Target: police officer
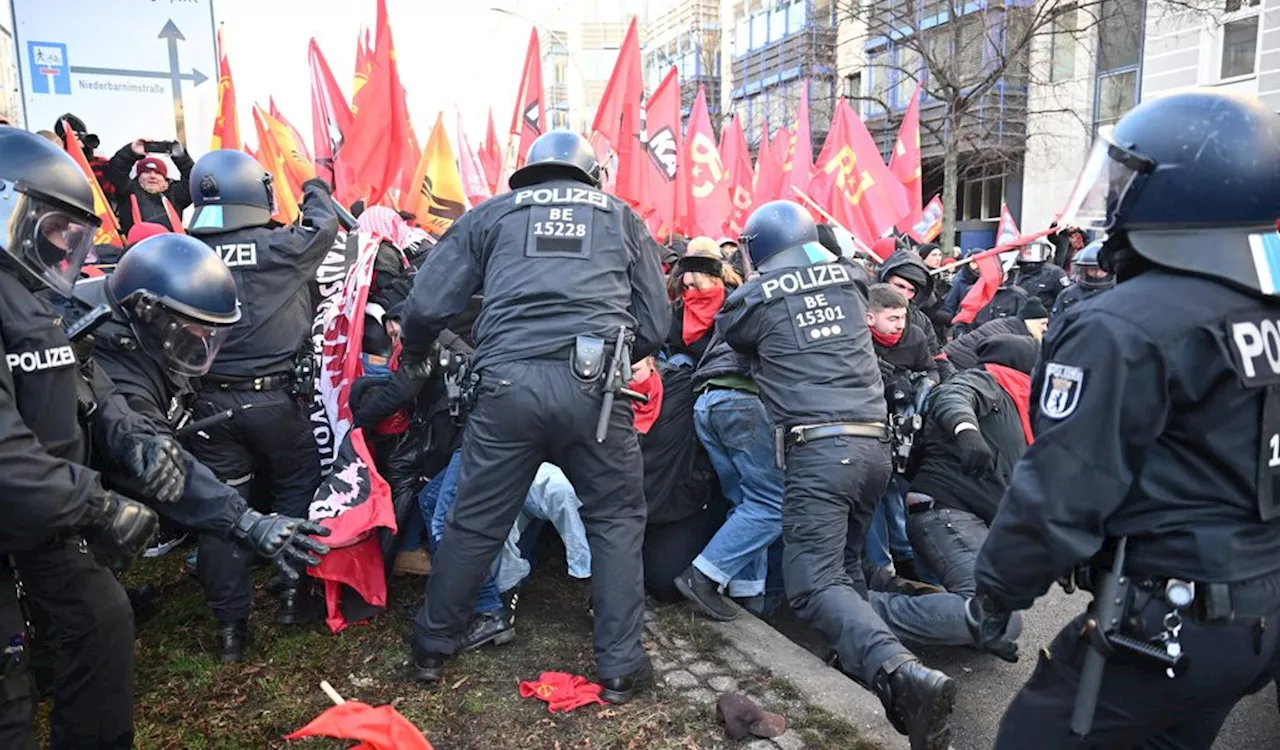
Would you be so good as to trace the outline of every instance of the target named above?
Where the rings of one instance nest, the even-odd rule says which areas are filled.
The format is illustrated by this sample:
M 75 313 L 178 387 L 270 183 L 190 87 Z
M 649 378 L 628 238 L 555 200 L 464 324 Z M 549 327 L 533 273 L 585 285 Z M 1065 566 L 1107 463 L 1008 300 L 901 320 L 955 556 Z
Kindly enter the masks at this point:
M 98 225 L 90 184 L 69 155 L 39 136 L 12 127 L 0 127 L 0 296 L 0 437 L 0 504 L 4 509 L 0 538 L 0 634 L 6 649 L 0 672 L 0 748 L 35 748 L 31 727 L 34 691 L 28 670 L 28 635 L 51 651 L 54 683 L 49 742 L 53 749 L 131 747 L 133 624 L 128 598 L 112 574 L 88 548 L 87 541 L 104 560 L 123 564 L 140 554 L 156 530 L 156 515 L 145 506 L 103 488 L 97 473 L 87 468 L 89 431 L 100 446 L 140 478 L 149 500 L 171 501 L 179 494 L 186 475 L 172 459 L 177 446 L 149 431 L 141 419 L 128 411 L 103 375 L 79 360 L 56 312 L 43 296 L 49 291 L 69 297 Z M 13 591 L 15 571 L 22 581 L 34 631 L 28 634 Z
M 658 350 L 670 326 L 670 312 L 659 262 L 661 250 L 628 205 L 598 189 L 600 167 L 587 140 L 570 131 L 551 131 L 531 145 L 525 165 L 510 177 L 510 190 L 465 214 L 428 255 L 407 303 L 402 323 L 403 368 L 421 368 L 433 342 L 452 317 L 464 310 L 472 294 L 484 289 L 483 309 L 475 324 L 477 395 L 463 437 L 458 499 L 436 553 L 425 602 L 415 620 L 414 676 L 421 681 L 438 681 L 445 659 L 455 653 L 470 616 L 473 600 L 514 520 L 540 464 L 547 460 L 562 468 L 577 491 L 591 549 L 597 671 L 605 701 L 623 704 L 651 682 L 651 670 L 641 645 L 644 598 L 641 546 L 646 519 L 641 457 L 630 405 L 619 396 L 608 413 L 604 442 L 595 440 L 606 384 L 616 363 L 623 369 Z M 622 328 L 635 335 L 627 361 L 613 363 L 614 344 Z
M 1019 251 L 1011 282 L 1042 303 L 1047 310 L 1052 307 L 1056 298 L 1070 283 L 1064 270 L 1051 262 L 1055 251 L 1054 247 L 1047 239 L 1037 239 L 1023 246 Z
M 1280 118 L 1255 98 L 1195 90 L 1144 102 L 1121 119 L 1109 136 L 1100 139 L 1078 183 L 1062 222 L 1107 231 L 1098 263 L 1118 276 L 1116 289 L 1088 303 L 1069 308 L 1047 334 L 1032 390 L 1035 440 L 1017 467 L 976 565 L 978 619 L 985 630 L 996 628 L 1008 612 L 1027 608 L 1058 578 L 1092 557 L 1085 580 L 1095 591 L 1093 610 L 1115 607 L 1116 617 L 1081 615 L 1062 630 L 1004 716 L 995 746 L 1002 748 L 1209 747 L 1238 699 L 1270 683 L 1280 672 L 1280 461 L 1276 458 L 1280 439 L 1280 234 Z M 1108 643 L 1116 652 L 1103 668 L 1094 718 L 1069 729 L 1086 654 L 1107 652 Z M 1096 583 L 1107 579 L 1122 591 L 1100 602 Z M 1180 650 L 1187 658 L 1171 679 L 1165 663 Z M 1122 576 L 1108 576 L 1122 550 L 1127 553 Z M 1143 642 L 1151 653 L 1122 646 Z
M 108 305 L 113 317 L 95 331 L 94 359 L 116 385 L 130 407 L 150 420 L 157 430 L 174 436 L 188 416 L 187 405 L 193 395 L 189 379 L 206 373 L 231 327 L 241 316 L 232 274 L 212 250 L 195 238 L 166 233 L 146 240 L 129 249 L 110 276 L 83 281 L 76 288 L 76 301 L 89 307 Z M 183 452 L 189 478 L 180 502 L 156 506 L 162 517 L 201 534 L 201 561 L 214 559 L 229 546 L 230 560 L 241 563 L 239 578 L 210 577 L 210 567 L 202 562 L 197 572 L 217 620 L 217 641 L 223 663 L 241 661 L 249 637 L 248 622 L 252 593 L 248 567 L 255 555 L 273 560 L 287 581 L 298 580 L 297 565 L 316 565 L 327 548 L 306 535 L 328 536 L 330 530 L 295 518 L 252 510 L 236 490 L 216 479 L 210 469 Z
M 717 332 L 735 349 L 756 360 L 755 379 L 774 427 L 779 453 L 786 452 L 783 522 L 785 586 L 792 607 L 833 645 L 844 671 L 879 695 L 896 730 L 909 736 L 912 750 L 943 750 L 949 745 L 949 717 L 957 687 L 944 673 L 925 667 L 894 635 L 869 604 L 861 567 L 862 547 L 874 507 L 883 495 L 891 473 L 889 433 L 881 378 L 865 319 L 867 278 L 860 269 L 823 248 L 809 213 L 794 202 L 774 201 L 754 211 L 743 228 L 742 247 L 758 274 L 730 296 L 716 322 Z
M 303 184 L 302 223 L 285 227 L 273 226 L 274 196 L 271 176 L 251 157 L 239 151 L 219 150 L 203 155 L 192 170 L 190 181 L 195 210 L 189 231 L 212 248 L 231 271 L 242 306 L 242 315 L 231 329 L 208 373 L 193 382 L 198 394 L 192 418 L 199 421 L 229 409 L 241 410 L 237 417 L 208 428 L 188 443 L 194 456 L 224 482 L 237 489 L 247 499 L 254 474 L 267 474 L 274 509 L 286 517 L 305 518 L 320 480 L 319 458 L 307 412 L 294 396 L 296 363 L 311 352 L 309 283 L 337 234 L 338 223 L 326 183 L 316 178 Z M 211 602 L 216 612 L 240 612 L 246 559 L 241 549 L 212 538 L 201 542 L 200 565 L 207 595 L 221 589 L 227 598 Z M 283 625 L 304 622 L 318 614 L 309 592 L 294 581 L 283 581 L 278 619 Z
M 1100 251 L 1103 245 L 1102 241 L 1095 241 L 1078 251 L 1072 259 L 1070 272 L 1073 283 L 1059 294 L 1051 309 L 1051 315 L 1055 317 L 1074 304 L 1115 286 L 1115 277 L 1113 273 L 1100 267 L 1098 261 Z

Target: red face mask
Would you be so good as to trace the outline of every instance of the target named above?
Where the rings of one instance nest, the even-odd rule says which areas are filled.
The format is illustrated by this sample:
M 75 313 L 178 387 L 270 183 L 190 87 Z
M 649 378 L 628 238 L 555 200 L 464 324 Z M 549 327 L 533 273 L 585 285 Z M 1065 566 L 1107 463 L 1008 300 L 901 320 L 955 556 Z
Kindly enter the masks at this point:
M 879 345 L 886 347 L 892 347 L 898 345 L 904 332 L 900 331 L 896 334 L 886 334 L 882 333 L 873 327 L 869 326 L 870 331 L 874 341 Z
M 718 284 L 704 290 L 693 288 L 685 289 L 682 294 L 683 307 L 682 336 L 683 342 L 687 345 L 699 340 L 711 329 L 716 315 L 723 305 L 726 293 L 725 288 Z

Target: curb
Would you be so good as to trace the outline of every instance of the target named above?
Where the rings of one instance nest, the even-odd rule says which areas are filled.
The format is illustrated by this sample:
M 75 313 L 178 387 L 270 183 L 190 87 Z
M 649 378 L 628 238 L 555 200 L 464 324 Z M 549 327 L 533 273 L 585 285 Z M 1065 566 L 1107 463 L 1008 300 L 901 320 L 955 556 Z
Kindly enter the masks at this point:
M 907 738 L 897 733 L 888 722 L 879 699 L 843 674 L 788 639 L 769 625 L 744 609 L 739 608 L 739 616 L 735 621 L 724 623 L 705 620 L 707 627 L 719 635 L 756 666 L 791 684 L 809 703 L 854 726 L 863 738 L 885 750 L 910 750 Z

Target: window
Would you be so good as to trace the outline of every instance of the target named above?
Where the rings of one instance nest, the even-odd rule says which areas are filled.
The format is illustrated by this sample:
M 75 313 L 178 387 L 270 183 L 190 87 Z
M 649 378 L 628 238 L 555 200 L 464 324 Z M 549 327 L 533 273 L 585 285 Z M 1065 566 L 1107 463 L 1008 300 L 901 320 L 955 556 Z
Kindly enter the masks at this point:
M 750 19 L 745 19 L 738 22 L 736 29 L 735 44 L 734 49 L 735 57 L 742 57 L 750 50 Z
M 837 11 L 836 5 L 829 0 L 814 0 L 813 19 L 814 24 L 821 27 L 831 27 L 834 23 L 834 16 Z
M 787 34 L 793 34 L 798 33 L 804 30 L 806 26 L 806 9 L 804 0 L 792 3 L 787 12 Z
M 754 50 L 763 47 L 767 42 L 768 14 L 762 14 L 752 18 L 750 22 L 750 49 Z
M 783 38 L 786 34 L 786 7 L 776 7 L 769 15 L 769 31 L 768 40 L 770 43 L 775 42 Z
M 1138 65 L 1142 47 L 1141 39 L 1143 16 L 1143 0 L 1102 0 L 1099 23 L 1098 68 L 1100 73 Z
M 1101 128 L 1111 126 L 1136 105 L 1137 89 L 1137 70 L 1130 70 L 1101 76 L 1098 80 L 1097 105 L 1095 112 L 1095 127 L 1101 132 Z
M 1260 10 L 1260 0 L 1226 0 L 1225 5 L 1226 16 L 1223 17 L 1219 78 L 1223 80 L 1253 75 L 1256 71 Z
M 862 95 L 862 76 L 861 71 L 847 75 L 844 80 L 844 98 L 857 101 Z M 853 104 L 855 111 L 859 110 L 858 103 Z
M 1077 31 L 1076 20 L 1077 9 L 1072 6 L 1061 11 L 1052 24 L 1050 81 L 1054 82 L 1067 80 L 1074 77 L 1077 43 L 1074 33 Z

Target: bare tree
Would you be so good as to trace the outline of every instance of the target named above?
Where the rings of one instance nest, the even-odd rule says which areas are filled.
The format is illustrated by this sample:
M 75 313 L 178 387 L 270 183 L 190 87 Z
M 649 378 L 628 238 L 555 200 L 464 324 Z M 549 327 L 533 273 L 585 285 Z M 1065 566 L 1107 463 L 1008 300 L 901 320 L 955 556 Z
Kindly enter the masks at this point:
M 943 239 L 954 237 L 959 179 L 974 174 L 1004 174 L 1023 165 L 1028 121 L 1043 116 L 1062 117 L 1091 133 L 1096 121 L 1090 105 L 1085 112 L 1047 96 L 1032 104 L 1027 92 L 1061 83 L 1062 72 L 1055 69 L 1054 51 L 1072 49 L 1072 55 L 1104 57 L 1122 52 L 1140 57 L 1143 0 L 989 0 L 978 6 L 959 0 L 843 0 L 838 7 L 843 21 L 863 30 L 856 42 L 869 50 L 864 74 L 869 90 L 855 97 L 882 111 L 895 131 L 902 112 L 892 114 L 891 100 L 895 94 L 904 104 L 918 81 L 922 85 L 921 128 L 922 151 L 942 152 Z M 1212 13 L 1211 0 L 1162 0 L 1163 9 Z

